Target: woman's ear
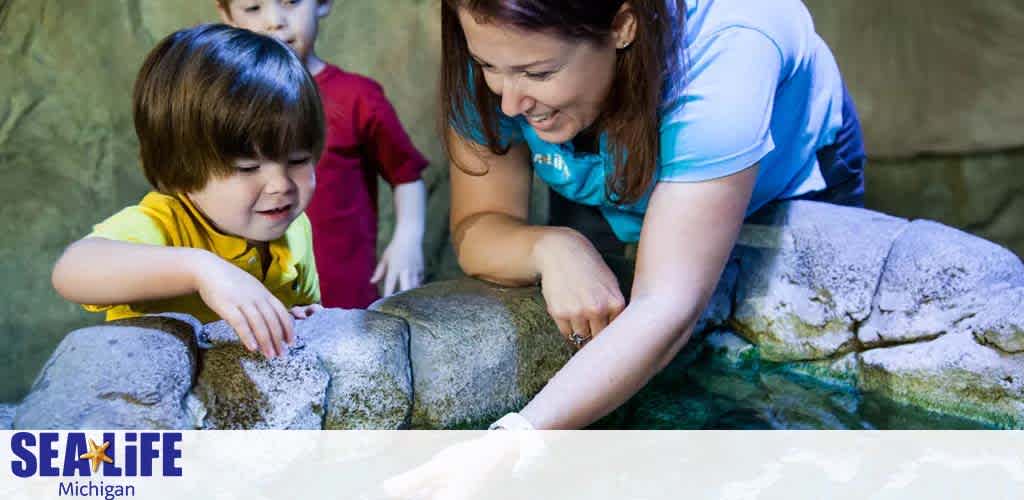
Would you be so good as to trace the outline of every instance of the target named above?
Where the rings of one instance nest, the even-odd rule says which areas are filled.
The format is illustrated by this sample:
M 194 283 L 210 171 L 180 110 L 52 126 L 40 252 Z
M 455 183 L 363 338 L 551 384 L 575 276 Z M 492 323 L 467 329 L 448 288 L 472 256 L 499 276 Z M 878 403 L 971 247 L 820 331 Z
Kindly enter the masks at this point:
M 622 4 L 616 14 L 612 24 L 612 39 L 617 49 L 623 49 L 629 46 L 635 39 L 637 27 L 637 20 L 635 12 L 630 2 L 627 1 Z
M 330 12 L 333 5 L 333 0 L 317 0 L 318 2 L 316 13 L 317 19 L 322 18 L 327 16 Z

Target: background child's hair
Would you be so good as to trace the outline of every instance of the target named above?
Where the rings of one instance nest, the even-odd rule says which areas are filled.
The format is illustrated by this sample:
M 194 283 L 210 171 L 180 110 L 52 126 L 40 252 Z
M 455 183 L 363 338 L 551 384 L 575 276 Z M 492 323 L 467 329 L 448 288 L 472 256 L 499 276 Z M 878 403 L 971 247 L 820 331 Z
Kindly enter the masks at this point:
M 164 39 L 148 54 L 135 83 L 133 101 L 134 122 L 140 145 L 141 162 L 147 179 L 158 190 L 169 194 L 201 190 L 211 176 L 227 176 L 235 170 L 231 162 L 238 158 L 265 158 L 284 161 L 292 151 L 304 150 L 319 158 L 324 143 L 324 121 L 317 87 L 301 61 L 281 42 L 249 31 L 220 24 L 207 24 L 177 31 Z

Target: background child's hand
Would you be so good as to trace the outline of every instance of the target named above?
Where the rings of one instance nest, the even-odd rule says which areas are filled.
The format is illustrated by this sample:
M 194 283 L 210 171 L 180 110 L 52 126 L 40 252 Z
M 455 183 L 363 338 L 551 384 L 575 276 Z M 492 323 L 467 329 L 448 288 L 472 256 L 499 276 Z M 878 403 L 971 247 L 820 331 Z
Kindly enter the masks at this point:
M 294 342 L 293 319 L 280 300 L 270 293 L 262 283 L 253 276 L 213 254 L 209 254 L 197 268 L 195 278 L 198 292 L 205 303 L 232 327 L 245 347 L 251 351 L 258 349 L 269 359 L 284 354 L 286 343 L 291 346 Z
M 417 287 L 422 283 L 424 270 L 424 262 L 421 241 L 414 238 L 403 238 L 397 235 L 395 236 L 384 251 L 371 279 L 371 283 L 378 284 L 384 277 L 384 286 L 383 295 L 387 296 L 397 291 L 403 291 Z
M 314 304 L 295 306 L 290 309 L 290 312 L 293 317 L 297 319 L 305 319 L 324 309 L 320 304 L 314 303 Z

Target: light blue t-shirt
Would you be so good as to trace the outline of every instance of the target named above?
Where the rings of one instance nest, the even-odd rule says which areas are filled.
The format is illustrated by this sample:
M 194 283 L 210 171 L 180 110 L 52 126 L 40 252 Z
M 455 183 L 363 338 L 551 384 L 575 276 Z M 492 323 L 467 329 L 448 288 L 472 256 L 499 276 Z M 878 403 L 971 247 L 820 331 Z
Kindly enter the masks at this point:
M 816 157 L 817 150 L 833 143 L 842 123 L 843 84 L 837 65 L 828 47 L 815 31 L 810 14 L 800 0 L 687 0 L 685 42 L 687 77 L 682 92 L 664 102 L 661 109 L 659 182 L 699 182 L 730 175 L 760 162 L 760 169 L 747 214 L 772 201 L 826 188 Z M 523 117 L 500 116 L 499 133 L 503 143 L 527 142 L 536 174 L 557 192 L 578 203 L 599 207 L 620 241 L 637 242 L 651 190 L 635 204 L 617 205 L 609 202 L 605 192 L 606 178 L 615 168 L 602 134 L 597 154 L 575 153 L 572 143 L 554 144 L 541 140 Z M 482 132 L 472 129 L 468 135 L 483 143 Z

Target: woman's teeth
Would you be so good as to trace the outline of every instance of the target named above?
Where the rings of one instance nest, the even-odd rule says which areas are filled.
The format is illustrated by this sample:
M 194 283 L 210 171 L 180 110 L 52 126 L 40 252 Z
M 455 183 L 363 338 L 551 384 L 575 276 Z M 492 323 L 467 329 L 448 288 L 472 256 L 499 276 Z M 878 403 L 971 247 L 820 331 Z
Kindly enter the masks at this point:
M 555 112 L 554 111 L 542 114 L 527 115 L 528 120 L 534 123 L 543 123 L 549 120 L 553 116 Z

